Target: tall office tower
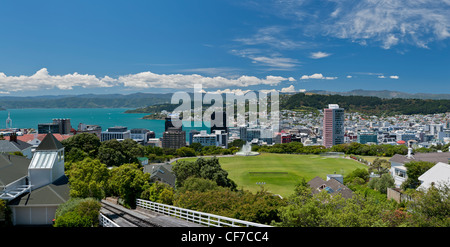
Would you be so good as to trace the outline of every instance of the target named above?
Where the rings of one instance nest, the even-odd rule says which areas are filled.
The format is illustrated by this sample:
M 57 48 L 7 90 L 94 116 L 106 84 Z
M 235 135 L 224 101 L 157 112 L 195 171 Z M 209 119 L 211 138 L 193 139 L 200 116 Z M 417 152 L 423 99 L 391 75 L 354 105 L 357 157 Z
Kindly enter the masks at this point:
M 339 105 L 335 104 L 329 104 L 328 109 L 324 109 L 323 128 L 323 145 L 327 148 L 331 147 L 331 146 L 344 143 L 344 109 L 339 107 Z
M 170 148 L 177 149 L 186 146 L 186 132 L 184 131 L 174 131 L 169 129 L 169 131 L 165 131 L 163 134 L 162 143 L 162 147 L 165 148 Z
M 182 125 L 178 128 L 173 125 L 171 117 L 170 116 L 165 119 L 165 132 L 163 133 L 162 146 L 164 148 L 171 148 L 178 149 L 178 148 L 186 146 L 186 132 L 182 130 Z
M 66 118 L 62 119 L 53 119 L 53 124 L 57 124 L 59 129 L 59 133 L 62 134 L 68 134 L 72 133 L 70 132 L 72 128 L 71 124 L 70 119 L 65 119 Z

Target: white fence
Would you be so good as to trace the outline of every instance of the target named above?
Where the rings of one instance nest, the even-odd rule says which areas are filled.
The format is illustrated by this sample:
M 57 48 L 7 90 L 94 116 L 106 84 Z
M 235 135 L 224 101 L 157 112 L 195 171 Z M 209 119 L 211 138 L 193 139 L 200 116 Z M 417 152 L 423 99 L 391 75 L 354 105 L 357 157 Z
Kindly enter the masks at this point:
M 271 227 L 268 225 L 260 224 L 247 221 L 240 220 L 216 215 L 182 208 L 140 199 L 137 199 L 137 206 L 146 209 L 161 213 L 167 215 L 175 217 L 207 226 L 218 227 L 226 226 L 231 227 Z
M 99 215 L 99 224 L 104 227 L 121 227 L 113 221 L 111 220 L 101 213 Z

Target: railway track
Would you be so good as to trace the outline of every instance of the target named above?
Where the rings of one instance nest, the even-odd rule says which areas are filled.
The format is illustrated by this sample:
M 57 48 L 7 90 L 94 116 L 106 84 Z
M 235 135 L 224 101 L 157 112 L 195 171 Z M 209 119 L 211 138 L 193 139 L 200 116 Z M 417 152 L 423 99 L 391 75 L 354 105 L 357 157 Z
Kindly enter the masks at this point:
M 162 227 L 159 225 L 154 223 L 147 220 L 134 215 L 128 212 L 127 211 L 109 204 L 106 204 L 102 202 L 102 210 L 104 214 L 106 213 L 110 219 L 115 217 L 115 221 L 120 221 L 124 226 L 131 227 Z

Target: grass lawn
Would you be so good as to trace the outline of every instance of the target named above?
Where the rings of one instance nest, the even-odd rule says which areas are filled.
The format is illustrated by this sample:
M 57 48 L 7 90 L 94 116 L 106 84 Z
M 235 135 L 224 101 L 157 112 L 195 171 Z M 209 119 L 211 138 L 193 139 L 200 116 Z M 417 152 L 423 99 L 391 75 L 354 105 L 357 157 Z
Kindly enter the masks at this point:
M 389 159 L 392 157 L 385 157 L 369 156 L 357 156 L 360 157 L 368 161 L 369 162 L 373 163 L 373 162 L 376 158 L 383 159 L 389 161 Z
M 291 195 L 293 193 L 295 186 L 302 176 L 308 181 L 317 176 L 326 179 L 326 175 L 335 173 L 345 175 L 358 168 L 366 168 L 368 167 L 353 160 L 338 158 L 329 158 L 316 155 L 275 154 L 269 153 L 263 153 L 257 156 L 246 156 L 220 157 L 219 160 L 222 168 L 228 172 L 231 179 L 236 182 L 238 188 L 254 192 L 258 191 L 261 187 L 256 183 L 265 182 L 264 188 L 272 193 L 279 194 L 284 197 Z M 189 158 L 186 160 L 194 160 L 197 158 Z

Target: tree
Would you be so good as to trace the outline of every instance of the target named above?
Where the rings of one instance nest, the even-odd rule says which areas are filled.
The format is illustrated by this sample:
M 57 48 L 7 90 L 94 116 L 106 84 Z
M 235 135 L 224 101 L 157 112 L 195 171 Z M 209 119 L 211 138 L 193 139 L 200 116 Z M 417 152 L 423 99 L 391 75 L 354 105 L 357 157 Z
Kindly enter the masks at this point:
M 131 163 L 138 162 L 136 157 L 141 157 L 145 155 L 144 147 L 135 141 L 131 139 L 125 139 L 120 143 L 122 147 L 121 151 L 124 156 L 127 163 Z
M 127 162 L 128 162 L 127 157 L 123 154 L 122 150 L 122 146 L 120 142 L 115 139 L 111 139 L 113 140 L 109 140 L 102 142 L 98 150 L 98 159 L 109 167 L 115 166 L 119 166 Z
M 254 194 L 248 191 L 231 191 L 230 189 L 219 187 L 218 189 L 212 190 L 207 190 L 203 192 L 196 190 L 188 190 L 183 193 L 177 193 L 174 202 L 175 206 L 209 213 L 243 220 L 265 224 L 269 224 L 273 221 L 279 221 L 278 213 L 278 209 L 286 204 L 284 200 L 265 191 L 260 191 Z
M 210 180 L 208 179 L 196 177 L 188 177 L 184 182 L 182 187 L 178 188 L 177 187 L 177 192 L 180 193 L 184 193 L 187 191 L 195 191 L 204 192 L 212 190 L 216 190 L 220 188 L 215 181 Z
M 70 197 L 80 197 L 82 198 L 91 197 L 98 199 L 105 198 L 107 186 L 107 181 L 109 177 L 109 172 L 105 164 L 103 164 L 97 159 L 92 159 L 88 157 L 84 160 L 72 163 L 69 170 L 66 171 L 67 176 L 69 177 L 70 191 Z
M 84 160 L 87 157 L 89 157 L 88 154 L 79 148 L 77 147 L 72 147 L 68 153 L 66 153 L 65 160 L 65 161 L 70 162 L 75 162 Z
M 118 167 L 114 167 L 111 171 L 111 175 L 108 181 L 108 186 L 110 193 L 118 196 L 124 200 L 124 205 L 133 208 L 136 204 L 136 198 L 140 196 L 143 191 L 150 185 L 150 174 L 144 172 L 140 169 L 138 164 L 124 164 Z
M 236 189 L 237 185 L 232 180 L 228 178 L 228 172 L 222 169 L 217 158 L 215 157 L 209 159 L 199 158 L 193 162 L 183 160 L 178 162 L 173 166 L 173 170 L 176 176 L 176 186 L 181 187 L 186 179 L 190 177 L 196 177 L 208 179 L 216 182 L 219 186 L 232 188 L 232 190 Z
M 409 188 L 413 189 L 417 188 L 420 184 L 418 178 L 429 169 L 435 165 L 435 164 L 431 162 L 419 161 L 413 161 L 409 162 L 404 165 L 407 169 L 407 180 L 402 183 L 401 187 L 405 190 Z
M 200 143 L 193 143 L 188 146 L 196 151 L 194 152 L 201 152 L 203 147 Z
M 360 169 L 356 169 L 344 177 L 344 184 L 354 183 L 355 181 L 355 179 L 364 183 L 369 180 L 369 175 L 368 170 L 367 170 L 363 168 L 358 168 Z
M 369 170 L 369 172 L 375 171 L 373 172 L 380 175 L 380 176 L 385 173 L 389 172 L 390 166 L 390 162 L 384 159 L 376 158 L 371 164 Z
M 68 201 L 58 206 L 55 215 L 55 227 L 87 227 L 98 226 L 99 212 L 101 205 L 99 201 L 95 199 L 91 198 L 87 198 L 83 199 L 79 198 L 73 198 Z
M 441 183 L 431 186 L 427 191 L 415 191 L 412 195 L 413 200 L 410 201 L 407 205 L 408 211 L 412 212 L 409 223 L 410 226 L 419 227 L 450 227 L 450 183 Z
M 159 203 L 167 204 L 171 205 L 173 202 L 174 191 L 172 187 L 167 184 L 160 182 L 156 181 L 156 182 L 151 184 L 150 186 L 146 186 L 146 187 L 141 194 L 140 198 L 146 200 L 148 200 Z
M 194 157 L 196 156 L 195 152 L 196 152 L 193 148 L 187 147 L 182 147 L 176 150 L 176 154 L 180 157 Z
M 100 140 L 97 136 L 96 134 L 88 133 L 82 133 L 73 136 L 69 138 L 62 141 L 61 142 L 65 148 L 66 155 L 67 154 L 69 154 L 69 157 L 66 156 L 66 160 L 72 160 L 70 156 L 70 151 L 74 148 L 77 148 L 87 154 L 89 157 L 94 158 L 97 156 L 99 148 L 101 144 Z M 74 160 L 78 160 L 75 157 Z
M 373 178 L 369 181 L 368 186 L 371 188 L 381 192 L 381 193 L 386 194 L 387 194 L 387 189 L 390 188 L 394 187 L 395 182 L 391 175 L 387 173 L 385 173 L 379 178 Z
M 241 139 L 236 139 L 234 140 L 230 143 L 227 145 L 230 147 L 235 147 L 242 148 L 243 145 L 245 145 L 246 141 L 245 141 Z
M 375 198 L 355 192 L 351 198 L 347 199 L 343 198 L 339 193 L 331 195 L 324 190 L 316 194 L 306 193 L 308 190 L 305 185 L 298 185 L 301 187 L 296 189 L 296 193 L 289 197 L 287 205 L 279 209 L 281 222 L 277 225 L 285 227 L 360 227 L 383 226 L 385 225 L 380 216 L 384 213 L 395 209 L 393 204 L 389 202 L 380 202 Z

